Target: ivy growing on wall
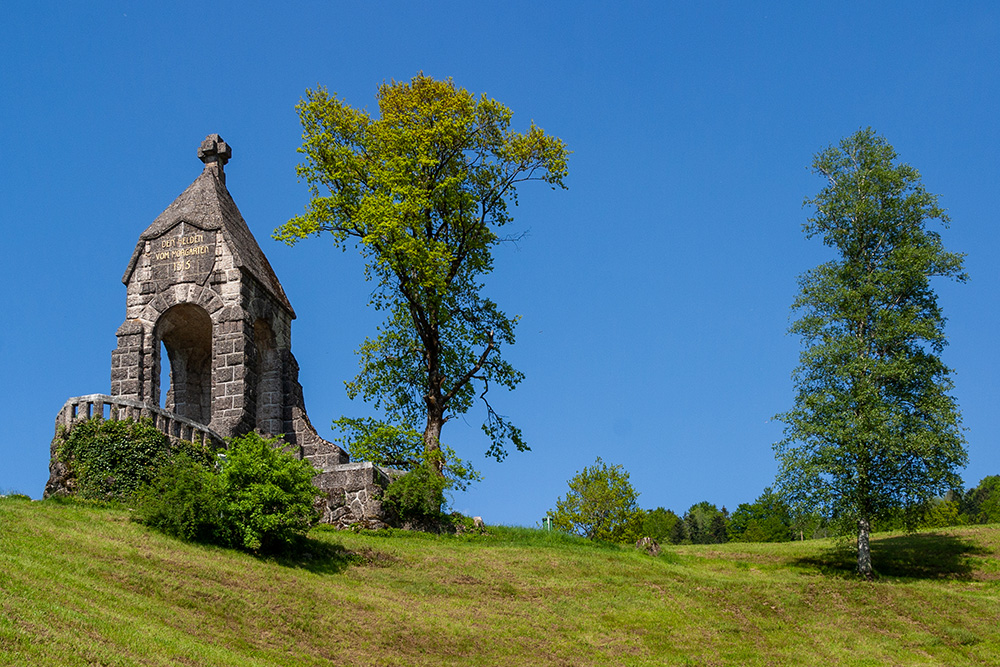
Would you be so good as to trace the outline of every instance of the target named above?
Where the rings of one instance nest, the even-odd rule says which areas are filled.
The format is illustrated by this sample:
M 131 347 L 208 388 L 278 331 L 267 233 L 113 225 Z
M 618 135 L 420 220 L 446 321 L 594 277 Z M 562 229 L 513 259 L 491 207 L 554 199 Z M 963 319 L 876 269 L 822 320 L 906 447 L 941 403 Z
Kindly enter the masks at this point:
M 144 418 L 137 421 L 130 419 L 115 421 L 96 418 L 81 422 L 68 431 L 61 431 L 62 444 L 57 447 L 57 457 L 69 467 L 76 479 L 76 494 L 83 498 L 98 500 L 126 500 L 142 486 L 152 481 L 171 457 L 182 452 L 192 459 L 212 466 L 216 455 L 212 450 L 193 443 L 182 441 L 172 444 L 167 436 L 156 429 L 151 420 Z

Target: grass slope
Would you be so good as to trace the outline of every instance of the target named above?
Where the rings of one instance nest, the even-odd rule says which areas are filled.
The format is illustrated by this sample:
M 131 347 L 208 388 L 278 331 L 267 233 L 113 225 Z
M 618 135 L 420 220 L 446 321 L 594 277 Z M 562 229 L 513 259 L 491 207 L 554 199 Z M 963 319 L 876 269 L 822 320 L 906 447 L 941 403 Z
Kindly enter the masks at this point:
M 415 534 L 351 534 L 319 529 L 312 533 L 306 554 L 294 560 L 268 559 L 174 541 L 129 521 L 127 511 L 3 498 L 0 508 L 0 665 L 27 665 L 955 665 L 1000 663 L 1000 526 L 960 528 L 913 535 L 885 534 L 872 540 L 879 581 L 871 585 L 852 576 L 853 555 L 846 544 L 833 542 L 667 547 L 659 558 L 528 529 L 493 528 L 483 537 L 438 537 Z

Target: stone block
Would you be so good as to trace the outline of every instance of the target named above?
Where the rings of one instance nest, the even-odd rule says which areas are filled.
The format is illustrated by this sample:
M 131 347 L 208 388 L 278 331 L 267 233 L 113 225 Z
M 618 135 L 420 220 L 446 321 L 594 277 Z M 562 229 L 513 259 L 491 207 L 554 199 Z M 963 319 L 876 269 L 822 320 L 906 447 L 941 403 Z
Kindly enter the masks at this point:
M 127 319 L 120 326 L 117 331 L 116 334 L 119 338 L 132 335 L 140 335 L 144 333 L 143 325 L 138 321 L 134 319 Z
M 355 524 L 361 524 L 367 527 L 381 527 L 386 525 L 382 511 L 380 498 L 390 479 L 379 469 L 370 463 L 357 463 L 338 466 L 333 469 L 321 473 L 314 478 L 314 483 L 322 492 L 322 522 L 336 525 L 341 528 Z
M 119 391 L 116 395 L 121 396 L 130 396 L 134 395 L 137 396 L 139 392 L 139 381 L 136 379 L 129 379 L 121 382 Z

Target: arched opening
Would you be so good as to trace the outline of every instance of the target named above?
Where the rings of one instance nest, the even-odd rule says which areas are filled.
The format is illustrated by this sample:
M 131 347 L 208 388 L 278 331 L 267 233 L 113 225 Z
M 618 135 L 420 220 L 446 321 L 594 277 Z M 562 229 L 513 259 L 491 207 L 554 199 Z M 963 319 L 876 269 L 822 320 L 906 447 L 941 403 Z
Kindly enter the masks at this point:
M 158 353 L 161 343 L 166 352 L 169 365 L 169 386 L 163 408 L 203 424 L 209 424 L 211 419 L 212 325 L 211 318 L 203 308 L 193 304 L 177 304 L 162 314 L 154 329 Z
M 282 433 L 281 407 L 282 403 L 282 387 L 279 358 L 273 331 L 266 321 L 259 319 L 254 323 L 254 337 L 258 375 L 256 391 L 256 428 L 263 433 L 273 435 Z
M 166 350 L 164 343 L 160 340 L 158 362 L 159 364 L 157 392 L 159 393 L 162 387 L 162 394 L 159 394 L 157 404 L 162 408 L 166 409 L 166 403 L 168 391 L 171 384 L 170 377 L 170 370 L 169 355 Z

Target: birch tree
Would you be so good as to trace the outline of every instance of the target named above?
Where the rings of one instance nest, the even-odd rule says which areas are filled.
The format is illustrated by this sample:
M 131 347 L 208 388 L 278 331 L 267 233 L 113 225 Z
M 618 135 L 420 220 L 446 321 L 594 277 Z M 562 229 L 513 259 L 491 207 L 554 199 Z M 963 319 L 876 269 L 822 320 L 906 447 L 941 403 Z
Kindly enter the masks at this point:
M 793 377 L 796 393 L 794 408 L 776 417 L 785 423 L 784 438 L 774 446 L 779 465 L 778 490 L 795 507 L 816 510 L 857 528 L 857 571 L 866 578 L 874 576 L 868 539 L 872 523 L 894 511 L 916 510 L 934 496 L 961 485 L 957 472 L 967 463 L 960 412 L 952 391 L 951 371 L 942 361 L 945 319 L 930 281 L 938 277 L 964 282 L 963 255 L 946 251 L 939 232 L 931 226 L 946 227 L 949 220 L 936 195 L 927 193 L 915 168 L 899 163 L 893 147 L 869 127 L 816 154 L 811 168 L 827 182 L 817 196 L 804 202 L 814 210 L 803 229 L 808 238 L 819 237 L 837 256 L 801 276 L 791 332 L 802 337 L 803 349 Z

